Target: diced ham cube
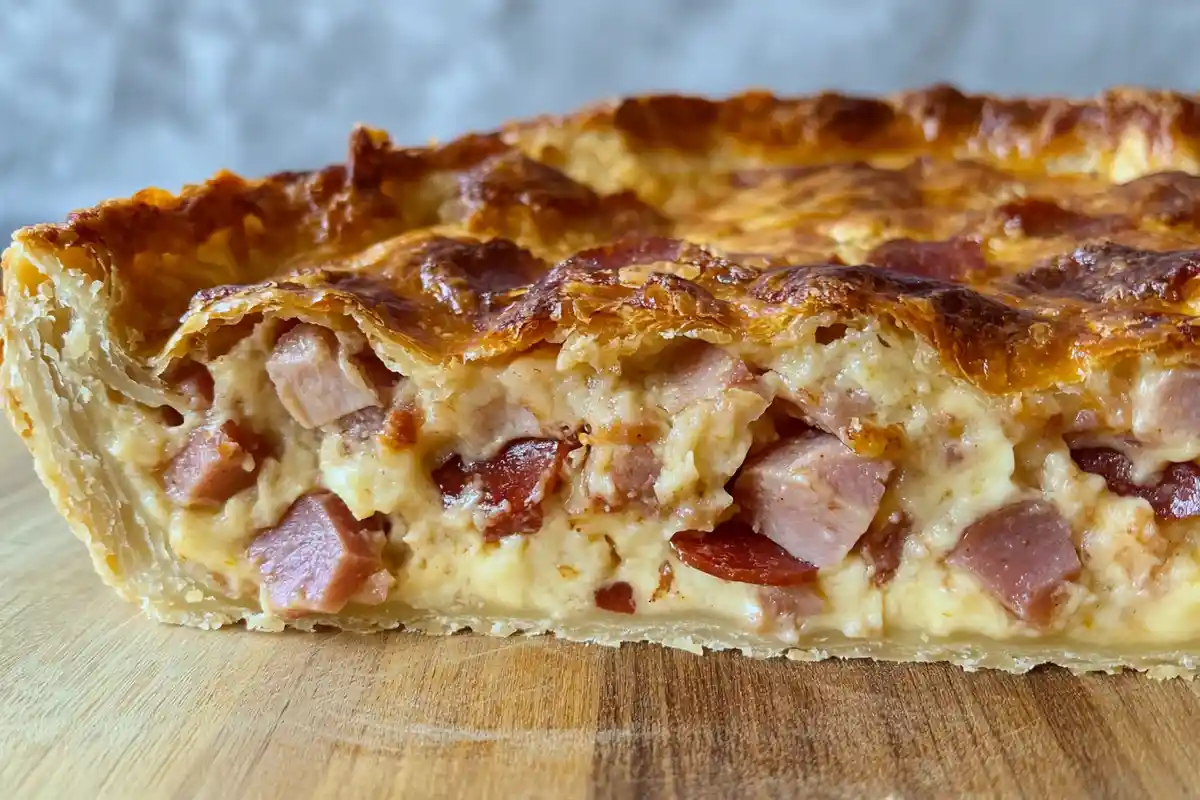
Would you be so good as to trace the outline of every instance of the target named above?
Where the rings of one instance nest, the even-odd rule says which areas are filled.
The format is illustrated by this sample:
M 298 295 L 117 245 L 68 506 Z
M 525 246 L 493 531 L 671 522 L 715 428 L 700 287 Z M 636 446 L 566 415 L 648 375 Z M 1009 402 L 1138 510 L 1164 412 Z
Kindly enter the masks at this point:
M 1174 443 L 1180 439 L 1189 440 L 1200 436 L 1200 369 L 1175 368 L 1143 376 L 1133 395 L 1133 433 L 1142 441 L 1152 443 Z
M 262 574 L 271 608 L 291 616 L 310 612 L 337 613 L 353 598 L 378 597 L 382 587 L 371 582 L 387 584 L 381 557 L 385 538 L 373 520 L 359 522 L 336 495 L 328 491 L 303 496 L 295 501 L 277 525 L 260 533 L 249 546 L 248 554 Z
M 192 410 L 201 411 L 206 410 L 211 407 L 214 397 L 214 381 L 211 374 L 206 366 L 194 361 L 189 361 L 174 369 L 168 379 L 175 387 L 188 401 L 189 406 Z
M 858 542 L 859 551 L 864 560 L 872 569 L 872 583 L 876 586 L 883 586 L 891 581 L 899 567 L 902 559 L 905 543 L 912 531 L 911 521 L 900 511 L 888 517 L 884 523 L 868 531 Z
M 349 602 L 364 605 L 379 605 L 386 601 L 391 588 L 396 581 L 386 569 L 381 569 L 367 578 L 360 590 L 351 597 Z
M 872 398 L 862 389 L 852 387 L 819 394 L 807 391 L 792 389 L 779 373 L 766 373 L 765 379 L 778 396 L 796 406 L 801 416 L 809 423 L 827 431 L 837 431 L 847 428 L 857 419 L 864 419 L 875 413 L 876 407 Z
M 661 463 L 650 447 L 644 444 L 619 445 L 598 445 L 591 448 L 584 470 L 585 487 L 589 496 L 600 501 L 609 509 L 618 509 L 634 503 L 652 507 L 658 503 L 653 488 L 661 469 Z
M 860 457 L 832 435 L 814 432 L 781 443 L 745 465 L 733 488 L 733 497 L 754 529 L 770 538 L 795 557 L 820 568 L 840 563 L 869 527 L 878 509 L 892 466 L 890 462 Z
M 751 621 L 760 634 L 781 634 L 793 629 L 806 618 L 818 615 L 824 610 L 825 601 L 814 581 L 786 587 L 770 586 L 761 587 L 757 593 L 757 607 L 751 609 Z
M 337 419 L 337 428 L 343 440 L 360 443 L 368 442 L 378 436 L 383 431 L 385 424 L 385 412 L 383 408 L 376 406 L 362 409 Z
M 566 441 L 548 439 L 524 439 L 509 443 L 498 455 L 491 459 L 466 463 L 457 454 L 435 469 L 432 476 L 441 493 L 444 507 L 471 502 L 480 515 L 480 523 L 486 540 L 494 541 L 512 534 L 536 532 L 541 526 L 543 514 L 541 504 L 558 484 L 563 463 L 570 448 Z
M 338 341 L 332 331 L 313 324 L 299 324 L 281 336 L 266 364 L 266 370 L 284 407 L 305 428 L 321 427 L 357 410 L 381 404 L 378 391 L 364 376 L 359 366 L 340 357 Z
M 727 389 L 737 387 L 753 391 L 758 391 L 758 380 L 744 362 L 716 346 L 701 342 L 693 342 L 669 365 L 669 372 L 659 376 L 656 381 L 660 391 L 660 406 L 670 414 L 674 414 L 699 401 L 715 398 Z
M 218 506 L 237 493 L 254 485 L 261 462 L 261 440 L 232 420 L 227 420 L 219 425 L 203 427 L 192 432 L 183 448 L 172 460 L 162 476 L 167 495 L 176 503 L 187 507 L 202 506 Z
M 347 415 L 338 420 L 338 429 L 343 438 L 352 442 L 363 443 L 375 439 L 391 449 L 396 450 L 415 443 L 421 420 L 419 410 L 411 404 L 400 404 L 385 411 L 382 407 L 369 407 Z
M 460 451 L 468 460 L 486 460 L 494 458 L 504 447 L 515 440 L 541 438 L 550 435 L 552 431 L 548 425 L 544 427 L 535 415 L 525 407 L 500 396 L 481 406 L 459 412 L 469 413 L 473 424 L 469 428 L 454 430 L 460 441 Z
M 989 513 L 966 528 L 959 543 L 946 559 L 947 563 L 973 573 L 985 588 L 1021 619 L 1036 624 L 1045 624 L 1053 613 L 1059 588 L 1079 575 L 1081 564 L 1073 542 L 1069 525 L 1053 505 L 1044 501 L 1032 500 L 1014 503 Z

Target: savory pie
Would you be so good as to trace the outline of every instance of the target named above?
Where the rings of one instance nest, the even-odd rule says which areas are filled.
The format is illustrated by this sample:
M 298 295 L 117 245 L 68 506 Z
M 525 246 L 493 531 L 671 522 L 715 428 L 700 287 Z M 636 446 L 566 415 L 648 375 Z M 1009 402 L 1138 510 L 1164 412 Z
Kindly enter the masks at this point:
M 155 188 L 19 232 L 4 257 L 3 382 L 7 408 L 57 506 L 86 544 L 102 577 L 156 619 L 211 628 L 243 620 L 250 628 L 534 632 L 607 643 L 637 640 L 792 657 L 863 656 L 1024 670 L 1047 660 L 1078 670 L 1136 667 L 1163 677 L 1200 666 L 1200 335 L 1195 297 L 1200 265 L 1200 102 L 1191 96 L 1118 90 L 1089 101 L 979 97 L 937 87 L 880 100 L 828 95 L 788 100 L 754 92 L 718 102 L 672 95 L 636 98 L 425 148 L 397 148 L 379 131 L 356 129 L 346 165 L 249 181 L 227 173 L 175 195 Z

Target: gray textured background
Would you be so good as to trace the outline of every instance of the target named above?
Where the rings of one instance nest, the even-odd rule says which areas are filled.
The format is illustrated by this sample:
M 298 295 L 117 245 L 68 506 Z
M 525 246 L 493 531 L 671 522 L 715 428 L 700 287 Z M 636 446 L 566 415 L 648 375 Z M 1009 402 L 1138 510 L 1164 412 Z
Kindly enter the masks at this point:
M 494 125 L 512 116 L 562 110 L 612 94 L 671 89 L 717 94 L 757 85 L 790 94 L 830 88 L 874 93 L 946 80 L 967 89 L 1003 92 L 1088 94 L 1117 83 L 1193 89 L 1200 87 L 1200 2 L 1185 0 L 800 0 L 430 0 L 358 2 L 347 0 L 0 0 L 0 234 L 17 224 L 61 218 L 66 211 L 152 184 L 174 188 L 224 167 L 252 173 L 319 165 L 342 157 L 345 135 L 356 120 L 387 128 L 404 144 Z

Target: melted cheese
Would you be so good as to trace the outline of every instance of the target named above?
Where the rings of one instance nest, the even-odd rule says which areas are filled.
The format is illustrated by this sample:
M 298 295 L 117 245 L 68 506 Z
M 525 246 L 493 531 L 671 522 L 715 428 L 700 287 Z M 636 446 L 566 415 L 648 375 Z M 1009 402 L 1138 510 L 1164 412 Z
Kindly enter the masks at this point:
M 639 615 L 709 620 L 740 630 L 767 632 L 790 644 L 809 634 L 837 632 L 848 637 L 1045 638 L 1101 644 L 1181 642 L 1200 635 L 1200 555 L 1188 536 L 1191 523 L 1158 524 L 1145 501 L 1111 496 L 1101 479 L 1076 469 L 1060 436 L 1046 434 L 1045 421 L 1075 401 L 1066 396 L 1032 399 L 1015 410 L 1007 400 L 984 395 L 943 374 L 935 354 L 913 340 L 882 329 L 851 330 L 825 346 L 814 343 L 815 319 L 769 350 L 740 352 L 749 362 L 774 371 L 786 388 L 820 397 L 855 392 L 871 399 L 870 425 L 899 433 L 902 443 L 891 495 L 915 523 L 895 579 L 882 588 L 872 585 L 868 566 L 856 554 L 819 575 L 823 610 L 801 618 L 772 619 L 761 588 L 717 579 L 678 562 L 668 542 L 675 531 L 713 526 L 733 502 L 723 488 L 749 452 L 768 400 L 756 393 L 733 388 L 668 418 L 636 369 L 624 373 L 612 350 L 580 337 L 499 365 L 465 366 L 411 378 L 409 388 L 426 419 L 417 445 L 401 449 L 345 442 L 339 436 L 301 429 L 284 410 L 262 370 L 269 343 L 261 330 L 209 365 L 217 387 L 214 414 L 248 420 L 255 430 L 274 432 L 279 451 L 261 470 L 256 489 L 242 492 L 217 512 L 174 509 L 160 489 L 157 470 L 202 420 L 194 415 L 177 429 L 148 424 L 145 411 L 131 407 L 112 445 L 113 454 L 139 467 L 146 507 L 168 530 L 175 553 L 221 575 L 233 594 L 255 597 L 259 578 L 244 551 L 257 530 L 274 525 L 295 498 L 323 486 L 337 493 L 359 519 L 381 511 L 393 521 L 386 560 L 396 580 L 387 603 L 449 614 L 575 620 L 596 616 L 595 591 L 617 580 L 631 584 Z M 543 527 L 535 534 L 484 542 L 470 508 L 445 509 L 429 469 L 446 451 L 478 456 L 494 450 L 512 431 L 488 418 L 499 407 L 502 419 L 522 409 L 534 420 L 587 421 L 594 429 L 648 421 L 666 432 L 652 447 L 664 466 L 654 488 L 663 510 L 569 513 L 567 498 L 580 487 L 563 487 L 546 501 Z M 972 576 L 942 563 L 966 526 L 986 512 L 1019 498 L 1043 494 L 1061 510 L 1075 532 L 1085 567 L 1050 628 L 1038 631 L 1016 620 Z M 664 563 L 674 575 L 669 592 L 657 592 Z

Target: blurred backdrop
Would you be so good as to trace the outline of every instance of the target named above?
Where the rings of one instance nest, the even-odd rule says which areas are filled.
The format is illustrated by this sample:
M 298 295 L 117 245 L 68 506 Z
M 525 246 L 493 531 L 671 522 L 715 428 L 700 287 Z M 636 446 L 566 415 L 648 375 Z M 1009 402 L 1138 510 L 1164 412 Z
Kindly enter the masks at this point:
M 406 145 L 495 125 L 510 117 L 560 110 L 614 94 L 662 90 L 723 94 L 754 85 L 792 94 L 824 89 L 881 92 L 942 81 L 993 92 L 1089 94 L 1111 84 L 1137 84 L 1193 90 L 1200 86 L 1200 2 L 1185 0 L 487 0 L 0 0 L 0 236 L 19 224 L 60 218 L 69 210 L 153 184 L 174 189 L 225 167 L 249 173 L 315 166 L 342 158 L 346 133 L 356 120 L 387 128 Z

